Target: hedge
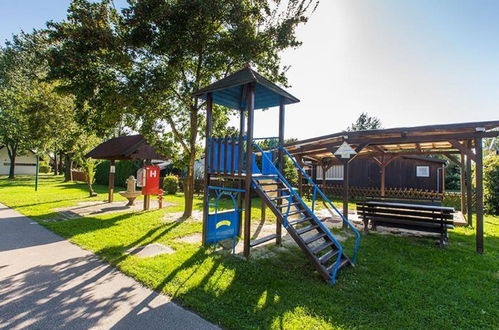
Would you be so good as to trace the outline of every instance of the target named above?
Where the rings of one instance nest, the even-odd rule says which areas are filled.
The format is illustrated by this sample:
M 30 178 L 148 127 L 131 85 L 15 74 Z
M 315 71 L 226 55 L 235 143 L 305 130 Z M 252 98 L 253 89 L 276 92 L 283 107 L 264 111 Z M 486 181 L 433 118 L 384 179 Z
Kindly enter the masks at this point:
M 115 168 L 115 186 L 126 187 L 126 181 L 131 174 L 136 178 L 137 171 L 140 167 L 141 161 L 117 161 Z M 100 163 L 96 166 L 95 184 L 108 185 L 109 175 L 110 161 L 104 161 Z
M 499 155 L 491 155 L 484 158 L 484 197 L 485 211 L 490 214 L 496 215 L 499 214 Z

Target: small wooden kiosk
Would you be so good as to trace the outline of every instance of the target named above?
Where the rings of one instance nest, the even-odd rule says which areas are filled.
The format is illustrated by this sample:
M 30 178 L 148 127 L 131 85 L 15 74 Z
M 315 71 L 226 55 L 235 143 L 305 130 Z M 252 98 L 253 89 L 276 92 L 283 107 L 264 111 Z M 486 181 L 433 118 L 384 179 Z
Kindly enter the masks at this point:
M 110 166 L 108 190 L 108 201 L 109 203 L 113 202 L 114 187 L 115 181 L 115 162 L 118 160 L 143 160 L 147 165 L 153 160 L 165 160 L 165 157 L 158 153 L 153 146 L 150 146 L 142 135 L 132 135 L 130 136 L 124 136 L 113 138 L 102 143 L 87 154 L 86 157 L 110 161 Z

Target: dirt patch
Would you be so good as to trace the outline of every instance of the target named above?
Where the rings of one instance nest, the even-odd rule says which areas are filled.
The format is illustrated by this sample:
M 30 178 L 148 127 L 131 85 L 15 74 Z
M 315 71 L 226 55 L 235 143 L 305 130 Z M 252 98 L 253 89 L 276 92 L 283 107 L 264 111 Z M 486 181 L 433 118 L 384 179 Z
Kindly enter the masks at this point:
M 176 237 L 175 241 L 178 242 L 194 244 L 201 243 L 202 241 L 202 234 L 200 233 L 197 233 L 177 238 Z
M 147 257 L 151 257 L 164 254 L 171 254 L 175 252 L 175 250 L 174 250 L 168 246 L 158 243 L 155 243 L 147 245 L 129 249 L 125 252 L 128 254 L 144 258 Z
M 202 211 L 194 210 L 196 211 L 192 211 L 192 213 L 191 217 L 187 218 L 183 217 L 183 212 L 167 213 L 162 219 L 162 221 L 167 222 L 165 223 L 178 222 L 192 221 L 195 222 L 202 222 L 202 219 L 203 215 Z

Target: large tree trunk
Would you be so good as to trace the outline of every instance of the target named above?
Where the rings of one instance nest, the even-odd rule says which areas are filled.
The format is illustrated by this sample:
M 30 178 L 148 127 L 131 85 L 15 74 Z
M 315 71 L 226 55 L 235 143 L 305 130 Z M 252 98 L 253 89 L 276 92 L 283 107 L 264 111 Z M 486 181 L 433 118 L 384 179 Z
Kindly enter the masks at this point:
M 191 217 L 193 208 L 194 188 L 194 168 L 195 154 L 193 155 L 189 155 L 189 162 L 186 177 L 184 181 L 184 191 L 185 207 L 183 217 Z
M 17 153 L 17 146 L 13 146 L 9 147 L 7 144 L 7 150 L 10 162 L 9 173 L 9 179 L 14 179 L 15 177 L 15 164 Z
M 54 175 L 58 175 L 59 174 L 58 172 L 57 151 L 55 151 L 54 154 L 54 161 L 53 165 L 54 164 L 53 168 L 54 170 Z
M 71 173 L 73 161 L 70 154 L 65 154 L 65 171 L 64 176 L 65 174 L 64 181 L 65 182 L 73 181 L 72 180 L 72 173 Z
M 185 207 L 183 217 L 191 217 L 193 208 L 194 188 L 194 165 L 196 158 L 196 145 L 198 126 L 198 118 L 197 103 L 191 109 L 190 119 L 191 123 L 190 128 L 189 150 L 188 157 L 189 157 L 188 161 L 187 174 L 184 183 L 184 193 Z
M 10 162 L 9 173 L 9 179 L 14 179 L 15 177 L 15 166 L 16 154 L 14 153 L 11 155 L 9 155 Z
M 58 165 L 58 174 L 63 174 L 63 157 L 64 155 L 61 151 L 59 154 L 59 161 L 57 167 Z

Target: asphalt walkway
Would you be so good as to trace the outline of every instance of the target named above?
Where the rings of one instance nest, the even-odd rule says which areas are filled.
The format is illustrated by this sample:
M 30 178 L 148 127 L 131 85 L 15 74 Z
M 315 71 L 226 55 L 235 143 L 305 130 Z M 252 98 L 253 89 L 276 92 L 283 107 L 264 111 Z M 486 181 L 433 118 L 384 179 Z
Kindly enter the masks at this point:
M 49 231 L 32 220 L 0 204 L 0 328 L 17 329 L 35 328 L 40 329 L 56 329 L 60 328 L 83 329 L 219 329 L 193 313 L 182 308 L 170 301 L 168 297 L 146 288 L 100 260 L 93 254 L 80 248 Z

